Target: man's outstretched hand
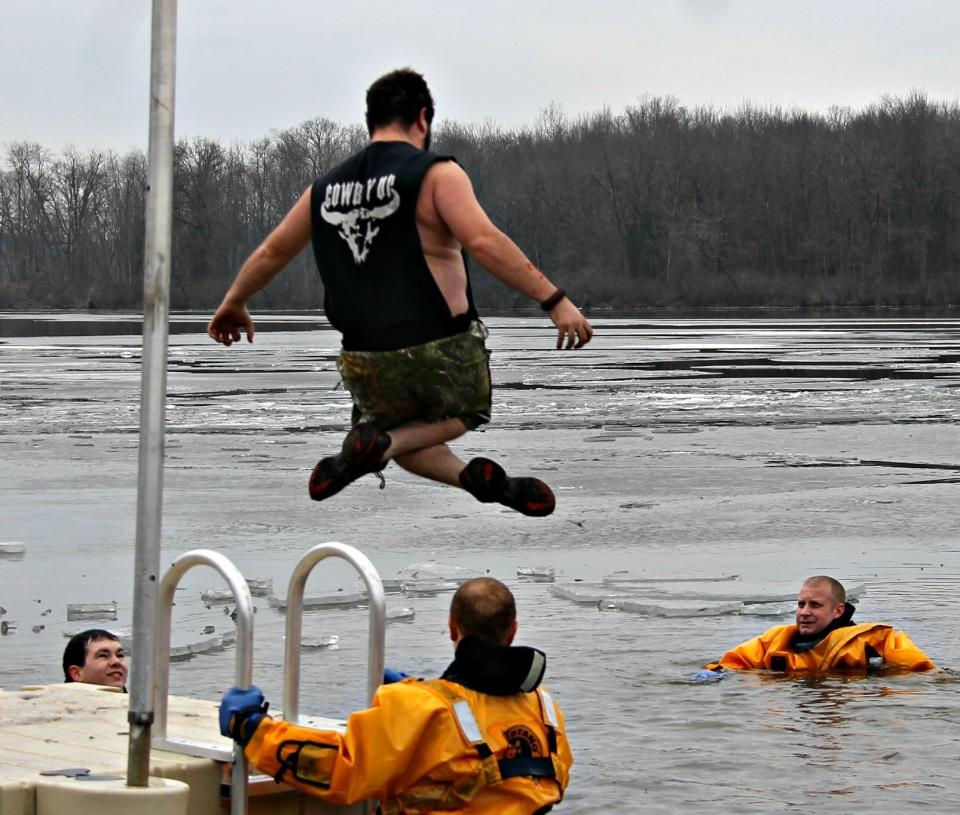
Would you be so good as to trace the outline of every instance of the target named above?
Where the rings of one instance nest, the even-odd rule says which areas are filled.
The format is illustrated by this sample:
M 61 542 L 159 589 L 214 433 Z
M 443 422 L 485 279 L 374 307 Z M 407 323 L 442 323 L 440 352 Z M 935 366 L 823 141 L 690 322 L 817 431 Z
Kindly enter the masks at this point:
M 723 670 L 717 670 L 703 669 L 688 676 L 686 680 L 697 683 L 716 682 L 722 680 L 726 675 Z
M 239 342 L 241 338 L 241 329 L 246 335 L 248 342 L 252 343 L 255 330 L 253 321 L 248 310 L 245 305 L 229 303 L 225 300 L 216 311 L 207 327 L 207 333 L 215 341 L 229 346 L 234 342 Z
M 267 713 L 269 703 L 265 702 L 263 693 L 256 685 L 243 689 L 234 686 L 225 694 L 220 706 L 219 721 L 221 734 L 234 740 L 245 747 L 249 742 L 260 723 Z
M 575 305 L 565 296 L 549 313 L 550 318 L 558 329 L 557 349 L 577 349 L 588 343 L 593 335 L 593 329 L 589 322 Z
M 389 684 L 399 682 L 409 677 L 409 674 L 399 670 L 385 667 L 384 672 L 383 684 Z

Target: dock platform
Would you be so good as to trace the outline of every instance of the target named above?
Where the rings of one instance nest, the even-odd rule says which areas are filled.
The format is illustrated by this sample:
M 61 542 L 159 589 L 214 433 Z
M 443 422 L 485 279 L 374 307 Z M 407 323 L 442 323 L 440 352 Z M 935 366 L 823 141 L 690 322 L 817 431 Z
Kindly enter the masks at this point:
M 150 788 L 129 788 L 125 785 L 128 747 L 128 695 L 114 688 L 76 683 L 65 683 L 0 690 L 0 815 L 101 815 L 106 811 L 135 812 L 140 815 L 227 815 L 230 803 L 221 796 L 229 793 L 229 767 L 214 760 L 155 750 L 151 752 Z M 248 815 L 360 815 L 363 806 L 333 806 L 262 776 L 250 778 Z M 168 735 L 228 748 L 231 742 L 219 734 L 217 702 L 169 696 Z M 328 729 L 343 729 L 344 722 L 313 717 L 311 724 Z

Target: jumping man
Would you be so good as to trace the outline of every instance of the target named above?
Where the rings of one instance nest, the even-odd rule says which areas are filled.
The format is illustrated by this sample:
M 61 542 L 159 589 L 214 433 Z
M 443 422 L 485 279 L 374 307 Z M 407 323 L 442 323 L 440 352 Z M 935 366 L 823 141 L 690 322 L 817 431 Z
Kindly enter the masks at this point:
M 469 177 L 451 157 L 428 153 L 435 105 L 423 76 L 407 68 L 382 76 L 368 88 L 366 118 L 370 139 L 368 146 L 311 184 L 281 222 L 245 262 L 208 326 L 210 338 L 229 346 L 243 334 L 252 342 L 255 327 L 245 304 L 311 241 L 324 287 L 324 311 L 331 324 L 343 334 L 338 368 L 353 401 L 352 425 L 338 454 L 321 460 L 310 475 L 310 497 L 324 501 L 364 474 L 380 471 L 392 459 L 411 473 L 465 489 L 482 503 L 497 502 L 530 516 L 548 516 L 556 506 L 552 490 L 537 478 L 508 476 L 498 463 L 478 457 L 465 464 L 446 444 L 490 420 L 491 389 L 485 328 L 474 306 L 463 254 L 464 250 L 503 282 L 541 304 L 558 330 L 557 349 L 578 349 L 590 341 L 594 330 L 572 301 L 540 272 L 511 240 L 492 223 L 476 199 Z

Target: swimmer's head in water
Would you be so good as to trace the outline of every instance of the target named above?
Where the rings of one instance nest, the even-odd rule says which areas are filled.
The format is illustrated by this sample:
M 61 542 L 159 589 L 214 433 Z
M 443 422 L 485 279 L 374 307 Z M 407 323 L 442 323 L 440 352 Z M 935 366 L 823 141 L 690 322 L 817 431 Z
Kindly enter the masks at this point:
M 832 578 L 825 576 L 816 576 L 807 579 L 802 586 L 797 600 L 796 623 L 800 634 L 806 636 L 817 634 L 843 615 L 845 608 L 846 595 L 842 584 Z

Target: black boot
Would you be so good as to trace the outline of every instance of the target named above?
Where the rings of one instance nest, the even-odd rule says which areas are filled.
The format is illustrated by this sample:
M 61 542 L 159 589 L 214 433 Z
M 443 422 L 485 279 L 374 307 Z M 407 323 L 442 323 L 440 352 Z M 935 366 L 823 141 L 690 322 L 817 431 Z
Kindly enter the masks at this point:
M 555 507 L 555 497 L 549 486 L 539 479 L 528 477 L 511 478 L 506 474 L 502 467 L 492 460 L 484 458 L 473 458 L 459 474 L 459 481 L 462 487 L 479 501 L 485 503 L 498 502 L 525 515 L 539 517 L 551 514 Z
M 309 493 L 312 500 L 321 501 L 337 493 L 350 483 L 365 474 L 382 470 L 386 464 L 381 462 L 382 456 L 390 446 L 391 440 L 388 434 L 378 430 L 372 423 L 362 423 L 353 427 L 346 436 L 340 454 L 322 459 L 313 469 L 309 482 Z

